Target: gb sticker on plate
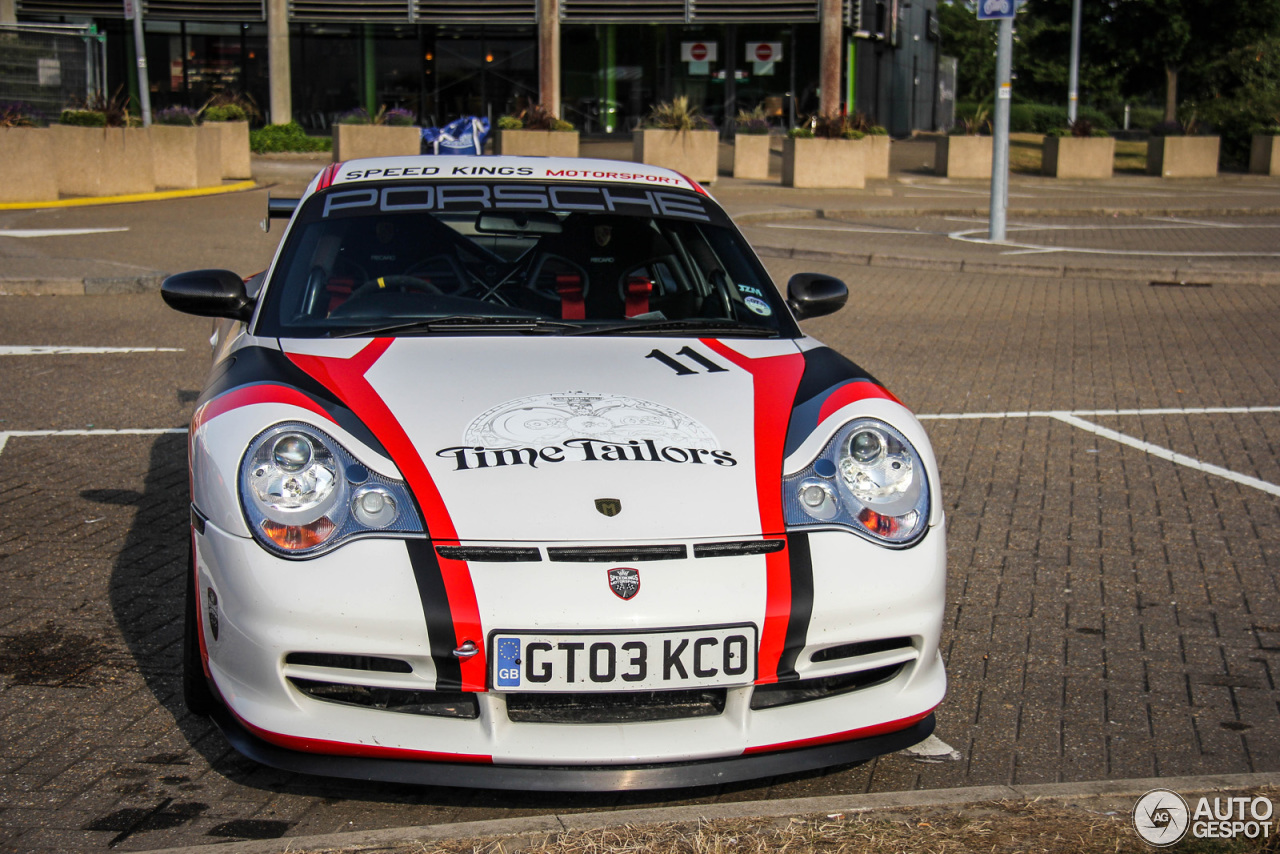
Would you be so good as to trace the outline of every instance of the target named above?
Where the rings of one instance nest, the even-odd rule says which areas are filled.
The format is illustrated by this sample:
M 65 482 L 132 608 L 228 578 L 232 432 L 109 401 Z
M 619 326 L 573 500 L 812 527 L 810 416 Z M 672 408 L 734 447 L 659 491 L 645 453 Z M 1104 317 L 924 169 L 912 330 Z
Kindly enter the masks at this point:
M 499 688 L 515 688 L 521 685 L 521 643 L 518 638 L 506 637 L 498 637 L 495 644 L 496 654 L 495 686 Z

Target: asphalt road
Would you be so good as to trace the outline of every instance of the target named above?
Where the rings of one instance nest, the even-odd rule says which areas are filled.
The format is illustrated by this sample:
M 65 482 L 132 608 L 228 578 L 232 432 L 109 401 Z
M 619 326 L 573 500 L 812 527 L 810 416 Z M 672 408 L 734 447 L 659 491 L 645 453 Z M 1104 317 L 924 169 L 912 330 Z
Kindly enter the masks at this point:
M 788 232 L 790 243 L 764 258 L 779 282 L 804 268 L 844 276 L 853 294 L 844 312 L 809 324 L 810 331 L 861 363 L 924 417 L 940 459 L 949 528 L 949 605 L 943 639 L 952 687 L 938 714 L 938 733 L 960 757 L 936 763 L 898 754 L 851 768 L 694 792 L 568 796 L 479 792 L 329 781 L 276 772 L 240 759 L 205 721 L 186 715 L 179 697 L 180 612 L 187 518 L 185 447 L 184 427 L 207 367 L 208 322 L 168 312 L 155 294 L 74 297 L 5 297 L 0 300 L 0 347 L 170 348 L 144 352 L 17 354 L 0 348 L 0 573 L 0 849 L 19 851 L 126 850 L 578 810 L 973 785 L 1280 770 L 1280 287 L 1215 281 L 1200 287 L 1152 286 L 1148 278 L 1053 278 L 875 267 L 795 257 L 797 247 L 834 258 L 849 249 L 827 233 Z M 198 267 L 231 253 L 253 262 L 271 249 L 247 227 L 242 237 L 216 247 L 190 246 Z M 52 239 L 86 241 L 78 256 L 87 262 L 129 263 L 102 235 Z M 239 201 L 182 207 L 186 216 L 233 217 Z M 1139 248 L 1154 236 L 1136 228 L 1107 235 L 1110 247 Z M 1223 237 L 1208 224 L 1203 239 L 1261 240 L 1265 227 Z M 1217 265 L 1252 269 L 1251 262 L 1224 256 Z M 165 223 L 162 239 L 179 241 L 181 228 Z M 157 254 L 180 256 L 185 246 L 168 243 Z M 1280 219 L 1260 216 L 1248 222 L 1274 229 Z M 111 220 L 78 211 L 78 224 Z

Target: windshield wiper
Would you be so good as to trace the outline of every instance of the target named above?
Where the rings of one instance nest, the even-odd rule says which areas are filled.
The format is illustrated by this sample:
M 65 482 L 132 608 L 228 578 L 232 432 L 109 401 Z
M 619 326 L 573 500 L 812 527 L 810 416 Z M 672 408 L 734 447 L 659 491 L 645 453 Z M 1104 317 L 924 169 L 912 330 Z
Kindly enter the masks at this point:
M 567 335 L 638 334 L 644 334 L 670 332 L 697 332 L 722 333 L 750 337 L 778 337 L 780 333 L 775 329 L 745 325 L 733 321 L 708 319 L 687 318 L 675 320 L 636 321 L 608 326 L 579 328 Z
M 559 333 L 567 329 L 579 329 L 577 324 L 544 318 L 458 315 L 410 321 L 378 327 L 370 327 L 336 334 L 330 337 L 339 338 L 437 332 L 458 330 L 475 331 L 523 332 L 552 332 Z

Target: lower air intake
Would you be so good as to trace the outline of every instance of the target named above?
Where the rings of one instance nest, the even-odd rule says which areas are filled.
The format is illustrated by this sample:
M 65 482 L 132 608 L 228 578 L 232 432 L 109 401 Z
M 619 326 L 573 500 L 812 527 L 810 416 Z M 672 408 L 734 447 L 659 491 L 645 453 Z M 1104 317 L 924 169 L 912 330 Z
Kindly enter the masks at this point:
M 812 701 L 856 691 L 894 678 L 905 665 L 896 664 L 889 666 L 853 673 L 792 682 L 756 686 L 753 692 L 750 708 L 755 711 Z
M 290 677 L 289 682 L 303 694 L 320 701 L 400 713 L 439 717 L 474 719 L 479 717 L 478 701 L 473 693 L 420 691 L 336 683 Z
M 659 721 L 715 716 L 724 712 L 726 689 L 694 689 L 669 691 L 547 694 L 515 693 L 506 695 L 508 718 L 514 722 L 545 723 L 625 723 Z

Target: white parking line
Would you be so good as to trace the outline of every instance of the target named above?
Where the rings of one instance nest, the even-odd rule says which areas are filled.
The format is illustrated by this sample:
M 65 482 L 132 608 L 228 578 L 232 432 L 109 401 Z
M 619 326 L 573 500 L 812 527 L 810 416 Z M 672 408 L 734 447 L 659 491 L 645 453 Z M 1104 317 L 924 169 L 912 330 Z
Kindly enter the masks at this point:
M 14 437 L 22 438 L 31 437 L 55 437 L 111 436 L 126 435 L 156 435 L 185 434 L 189 431 L 185 428 L 133 428 L 107 429 L 34 430 L 16 430 L 0 432 L 0 454 L 2 454 L 9 438 Z
M 867 233 L 912 236 L 936 236 L 945 235 L 947 232 L 942 232 L 874 226 L 844 225 L 798 225 L 779 223 L 769 223 L 764 227 L 780 229 Z
M 1221 467 L 1198 460 L 1151 443 L 1145 442 L 1115 431 L 1065 413 L 1060 413 L 1052 416 L 1058 420 L 1100 436 L 1143 451 L 1153 456 L 1187 467 L 1210 474 L 1278 496 L 1280 496 L 1280 487 L 1253 477 L 1237 473 Z
M 134 353 L 178 352 L 186 352 L 181 348 L 143 347 L 95 347 L 73 346 L 6 346 L 0 345 L 0 356 L 62 355 L 107 354 Z
M 958 241 L 977 244 L 1010 247 L 1023 250 L 1040 250 L 1081 254 L 1092 254 L 1114 256 L 1127 256 L 1205 258 L 1222 257 L 1238 258 L 1255 257 L 1280 257 L 1280 252 L 1243 252 L 1239 251 L 1221 252 L 1186 250 L 1144 250 L 1104 249 L 1076 247 L 1054 247 L 1038 244 L 1015 241 L 995 241 L 975 235 L 984 235 L 988 233 L 985 228 L 952 232 L 948 237 Z
M 1226 407 L 1105 410 L 1053 411 L 1024 411 L 973 413 L 926 414 L 917 416 L 922 420 L 969 420 L 1027 418 L 1041 417 L 1052 418 L 1077 428 L 1140 450 L 1162 459 L 1254 488 L 1272 495 L 1280 496 L 1280 486 L 1189 457 L 1158 445 L 1152 444 L 1087 421 L 1080 417 L 1221 414 L 1280 413 L 1280 406 L 1263 406 L 1259 407 Z
M 127 232 L 129 227 L 114 227 L 110 228 L 53 229 L 0 229 L 0 237 L 21 238 L 35 238 L 57 236 L 73 236 L 106 233 Z

